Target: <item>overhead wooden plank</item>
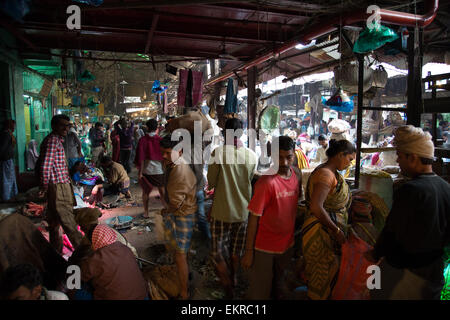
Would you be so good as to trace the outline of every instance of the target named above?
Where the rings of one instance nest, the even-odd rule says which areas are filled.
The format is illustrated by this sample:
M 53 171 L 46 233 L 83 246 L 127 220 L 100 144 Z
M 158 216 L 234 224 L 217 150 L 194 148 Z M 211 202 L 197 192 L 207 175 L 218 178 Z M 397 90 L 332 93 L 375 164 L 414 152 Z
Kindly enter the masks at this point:
M 450 97 L 444 97 L 446 98 L 426 99 L 423 100 L 424 104 L 424 113 L 450 113 Z
M 104 4 L 98 7 L 87 7 L 82 10 L 89 11 L 109 10 L 116 9 L 141 8 L 180 6 L 203 4 L 227 3 L 248 2 L 248 0 L 232 0 L 234 1 L 226 0 L 155 0 L 151 1 L 138 1 L 130 2 L 122 2 L 114 4 Z
M 152 43 L 153 38 L 156 28 L 159 19 L 159 15 L 157 14 L 153 16 L 151 29 L 150 30 L 148 34 L 148 36 L 144 52 L 147 54 Z

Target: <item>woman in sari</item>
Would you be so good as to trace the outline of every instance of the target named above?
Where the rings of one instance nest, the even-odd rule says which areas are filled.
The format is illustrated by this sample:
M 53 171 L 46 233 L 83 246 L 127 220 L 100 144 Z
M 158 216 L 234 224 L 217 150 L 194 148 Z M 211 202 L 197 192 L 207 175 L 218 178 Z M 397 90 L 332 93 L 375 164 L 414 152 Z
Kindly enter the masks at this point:
M 308 180 L 306 195 L 306 204 L 307 210 L 302 230 L 302 246 L 305 263 L 305 270 L 308 288 L 308 298 L 315 300 L 329 298 L 336 282 L 340 263 L 340 253 L 341 245 L 346 241 L 348 214 L 348 209 L 351 203 L 351 195 L 349 187 L 339 172 L 347 168 L 355 157 L 356 150 L 352 143 L 346 140 L 337 141 L 331 139 L 327 153 L 328 161 L 315 169 Z

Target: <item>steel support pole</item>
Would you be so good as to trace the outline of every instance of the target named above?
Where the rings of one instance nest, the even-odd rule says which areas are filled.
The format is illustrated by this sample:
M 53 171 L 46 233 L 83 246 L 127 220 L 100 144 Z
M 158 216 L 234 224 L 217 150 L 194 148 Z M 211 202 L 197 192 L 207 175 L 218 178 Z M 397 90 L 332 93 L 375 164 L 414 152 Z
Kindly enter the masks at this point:
M 358 189 L 359 187 L 360 170 L 361 158 L 362 130 L 363 103 L 363 95 L 364 73 L 364 55 L 358 55 L 358 89 L 357 122 L 357 148 L 355 170 L 355 188 Z
M 248 127 L 247 125 L 248 133 L 250 129 L 255 130 L 256 126 L 256 98 L 255 94 L 256 88 L 257 67 L 251 67 L 248 71 L 248 79 L 247 77 L 248 86 L 247 90 L 248 94 L 247 118 Z M 248 145 L 250 149 L 254 151 L 256 146 L 256 139 L 249 134 L 248 135 Z

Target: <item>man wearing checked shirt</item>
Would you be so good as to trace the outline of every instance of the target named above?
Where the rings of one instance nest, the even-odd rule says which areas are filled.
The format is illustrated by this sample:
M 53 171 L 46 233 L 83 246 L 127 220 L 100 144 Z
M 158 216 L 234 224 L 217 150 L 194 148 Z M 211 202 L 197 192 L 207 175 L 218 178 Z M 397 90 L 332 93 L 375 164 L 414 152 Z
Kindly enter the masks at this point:
M 73 188 L 70 181 L 67 164 L 65 156 L 63 142 L 69 130 L 70 124 L 70 118 L 64 115 L 56 115 L 51 120 L 52 131 L 43 141 L 41 145 L 39 164 L 40 192 L 41 197 L 47 196 L 47 221 L 49 225 L 49 239 L 52 246 L 60 253 L 62 253 L 63 244 L 61 235 L 59 231 L 61 225 L 75 249 L 80 244 L 82 237 L 81 233 L 77 229 L 77 225 L 74 218 L 73 211 L 73 207 L 76 202 L 74 195 Z

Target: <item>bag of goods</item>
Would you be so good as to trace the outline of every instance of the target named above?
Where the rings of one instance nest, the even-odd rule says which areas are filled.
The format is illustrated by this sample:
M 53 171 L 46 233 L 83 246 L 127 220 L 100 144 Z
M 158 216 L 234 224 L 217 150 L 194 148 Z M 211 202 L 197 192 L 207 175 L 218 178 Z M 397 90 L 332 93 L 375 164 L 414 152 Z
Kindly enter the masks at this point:
M 374 246 L 379 234 L 375 228 L 373 224 L 373 220 L 372 216 L 373 208 L 369 200 L 365 197 L 356 195 L 352 197 L 352 202 L 350 210 L 351 224 L 354 231 L 356 232 L 357 236 L 363 240 L 370 245 Z
M 353 52 L 358 53 L 364 53 L 368 52 L 373 51 L 381 47 L 387 43 L 394 41 L 400 37 L 394 30 L 382 25 L 378 22 L 373 23 L 371 28 L 367 27 L 361 32 L 358 38 L 355 42 L 353 48 Z
M 384 166 L 383 168 L 382 166 L 382 171 L 386 172 L 390 174 L 399 174 L 400 172 L 400 167 L 398 166 Z
M 211 128 L 211 124 L 204 114 L 199 110 L 194 111 L 190 111 L 186 114 L 177 118 L 173 119 L 167 124 L 166 129 L 171 132 L 175 131 L 176 129 L 180 129 L 182 128 L 187 130 L 191 133 L 194 133 L 194 128 L 195 122 L 200 122 L 201 126 L 202 134 L 206 131 Z
M 371 135 L 377 133 L 379 129 L 379 121 L 371 119 L 372 118 L 363 118 L 362 123 L 362 135 L 365 136 Z
M 331 133 L 335 133 L 337 134 L 347 132 L 351 127 L 349 123 L 347 121 L 339 119 L 333 119 L 328 125 L 328 129 Z
M 381 197 L 374 193 L 366 191 L 357 191 L 353 193 L 353 198 L 363 198 L 369 202 L 371 207 L 370 217 L 370 221 L 371 225 L 375 228 L 376 234 L 377 236 L 381 232 L 384 227 L 387 217 L 389 213 L 389 210 L 385 202 Z M 361 222 L 365 222 L 357 219 L 362 217 L 361 213 L 356 216 L 352 212 L 354 220 Z M 355 209 L 359 209 L 356 206 Z
M 389 113 L 387 118 L 390 123 L 395 126 L 400 126 L 405 124 L 405 121 L 400 113 L 401 112 L 394 111 L 396 112 L 391 112 Z
M 385 69 L 382 65 L 379 65 L 376 70 L 373 71 L 373 78 L 372 87 L 379 88 L 383 88 L 386 86 L 388 78 L 388 75 Z
M 169 298 L 175 298 L 180 294 L 180 290 L 178 277 L 178 273 L 175 265 L 163 265 L 149 269 L 144 269 L 143 273 L 144 277 L 148 281 L 150 281 L 160 290 Z
M 373 263 L 364 258 L 364 253 L 372 249 L 372 247 L 364 241 L 351 233 L 348 240 L 342 245 L 342 252 L 340 268 L 336 284 L 333 289 L 331 300 L 370 300 L 369 290 L 367 287 L 367 280 L 369 275 L 366 273 L 368 267 L 373 264 Z
M 334 69 L 334 77 L 336 86 L 341 88 L 346 91 L 352 94 L 358 93 L 358 79 L 359 73 L 357 64 L 353 64 L 349 63 L 341 66 Z M 365 92 L 371 88 L 372 84 L 372 78 L 373 70 L 369 67 L 365 66 L 364 71 L 363 92 Z
M 384 201 L 389 209 L 391 208 L 393 199 L 393 180 L 390 174 L 381 170 L 379 170 L 364 168 L 360 176 L 360 189 L 362 190 L 371 192 L 379 195 Z

